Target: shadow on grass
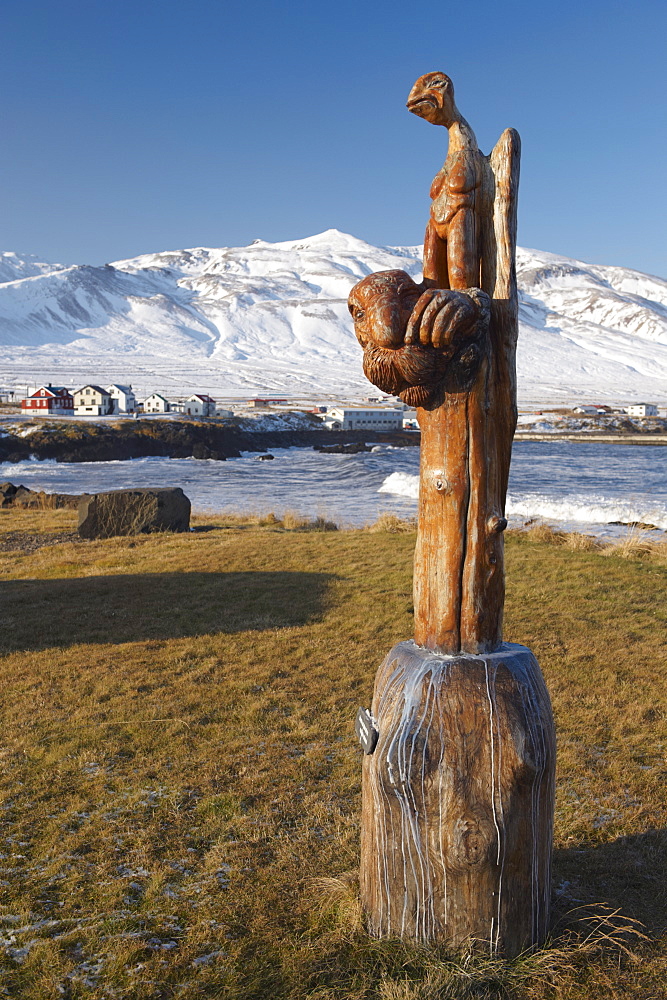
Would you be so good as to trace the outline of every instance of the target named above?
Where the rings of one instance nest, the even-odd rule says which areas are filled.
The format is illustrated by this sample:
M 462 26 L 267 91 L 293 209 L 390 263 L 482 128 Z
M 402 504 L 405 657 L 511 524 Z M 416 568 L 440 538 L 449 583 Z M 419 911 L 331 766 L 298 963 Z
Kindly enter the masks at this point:
M 0 652 L 70 646 L 79 643 L 120 643 L 150 639 L 163 639 L 223 632 L 272 629 L 304 625 L 320 618 L 332 574 L 292 572 L 241 572 L 219 573 L 192 572 L 110 576 L 66 579 L 8 581 L 0 584 Z
M 649 831 L 642 834 L 622 837 L 610 843 L 574 849 L 561 849 L 554 852 L 554 881 L 557 896 L 556 917 L 580 905 L 604 903 L 641 922 L 651 937 L 659 937 L 667 928 L 667 829 Z

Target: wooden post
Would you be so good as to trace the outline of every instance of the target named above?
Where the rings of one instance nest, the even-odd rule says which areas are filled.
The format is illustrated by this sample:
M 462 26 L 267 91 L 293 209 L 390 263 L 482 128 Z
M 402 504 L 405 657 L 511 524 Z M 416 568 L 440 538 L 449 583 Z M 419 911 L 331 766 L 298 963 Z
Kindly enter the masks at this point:
M 515 264 L 516 216 L 520 147 L 518 133 L 507 129 L 488 158 L 479 151 L 474 133 L 456 107 L 452 83 L 444 73 L 430 73 L 416 81 L 408 100 L 409 110 L 449 131 L 448 156 L 431 189 L 432 207 L 424 247 L 424 279 L 420 286 L 398 270 L 371 275 L 353 288 L 348 301 L 364 356 L 364 370 L 373 383 L 417 406 L 421 433 L 420 494 L 414 570 L 415 640 L 394 646 L 377 673 L 372 711 L 378 746 L 364 758 L 361 877 L 362 902 L 372 934 L 444 942 L 457 948 L 481 942 L 494 953 L 513 955 L 542 941 L 548 928 L 556 737 L 549 699 L 538 664 L 527 648 L 502 643 L 504 591 L 503 541 L 505 501 L 516 415 L 515 351 L 518 327 Z
M 555 746 L 549 699 L 536 659 L 526 647 L 506 643 L 500 651 L 479 656 L 433 654 L 409 641 L 394 646 L 377 673 L 372 710 L 380 734 L 374 753 L 364 756 L 361 861 L 361 894 L 370 932 L 379 937 L 406 937 L 426 942 L 442 941 L 457 949 L 476 944 L 488 951 L 514 955 L 542 941 L 548 929 L 554 781 L 553 765 Z

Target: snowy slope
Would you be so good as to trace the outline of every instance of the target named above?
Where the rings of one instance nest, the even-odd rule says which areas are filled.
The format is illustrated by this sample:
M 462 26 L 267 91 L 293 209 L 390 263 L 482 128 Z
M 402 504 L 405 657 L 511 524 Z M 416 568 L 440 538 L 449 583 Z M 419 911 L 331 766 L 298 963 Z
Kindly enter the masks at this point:
M 157 389 L 174 394 L 200 390 L 220 396 L 270 392 L 294 395 L 328 393 L 358 396 L 373 391 L 361 373 L 360 354 L 346 306 L 349 288 L 364 275 L 376 270 L 401 268 L 420 275 L 420 248 L 376 247 L 334 229 L 306 239 L 273 244 L 258 240 L 244 248 L 194 249 L 144 255 L 101 267 L 63 267 L 7 254 L 0 256 L 0 381 L 8 384 L 47 380 L 74 385 L 89 381 L 130 380 L 141 395 Z M 521 333 L 518 357 L 520 402 L 550 403 L 586 400 L 667 402 L 667 282 L 626 269 L 588 265 L 546 253 L 520 249 L 518 259 L 521 294 Z
M 13 281 L 48 273 L 62 269 L 63 265 L 45 262 L 32 255 L 20 255 L 10 251 L 0 253 L 0 283 Z

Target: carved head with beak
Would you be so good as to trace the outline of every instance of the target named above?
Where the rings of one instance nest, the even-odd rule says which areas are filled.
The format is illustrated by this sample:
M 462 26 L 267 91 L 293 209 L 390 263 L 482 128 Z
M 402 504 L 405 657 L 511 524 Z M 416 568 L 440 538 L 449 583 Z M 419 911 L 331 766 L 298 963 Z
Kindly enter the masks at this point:
M 420 77 L 412 87 L 406 105 L 409 111 L 433 124 L 440 125 L 448 128 L 461 117 L 454 100 L 454 89 L 451 79 L 442 72 L 431 72 Z

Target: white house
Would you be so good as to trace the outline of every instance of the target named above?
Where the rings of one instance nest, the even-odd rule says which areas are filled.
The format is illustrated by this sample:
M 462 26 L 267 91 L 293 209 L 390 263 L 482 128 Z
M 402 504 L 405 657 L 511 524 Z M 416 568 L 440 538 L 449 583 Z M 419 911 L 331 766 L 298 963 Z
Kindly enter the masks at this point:
M 74 392 L 74 410 L 77 415 L 97 416 L 108 415 L 114 413 L 114 403 L 112 398 L 106 390 L 96 385 L 87 385 L 82 388 Z
M 628 415 L 641 417 L 648 416 L 658 416 L 658 409 L 656 405 L 647 403 L 637 404 L 629 405 L 626 410 Z
M 162 395 L 159 393 L 155 392 L 144 400 L 143 407 L 144 413 L 165 413 L 170 412 L 171 406 L 168 400 Z
M 326 414 L 323 421 L 326 427 L 331 430 L 362 430 L 389 431 L 402 429 L 404 410 L 384 407 L 363 408 L 341 407 L 332 407 Z
M 216 407 L 215 400 L 205 394 L 193 394 L 185 400 L 181 411 L 187 415 L 202 416 L 206 417 L 211 416 L 215 416 Z
M 123 413 L 134 413 L 136 410 L 136 398 L 131 385 L 113 384 L 107 387 L 107 391 L 115 402 L 114 407 L 114 412 Z
M 573 412 L 578 414 L 589 415 L 597 415 L 606 411 L 600 409 L 598 406 L 594 405 L 583 404 L 578 406 L 574 408 Z

